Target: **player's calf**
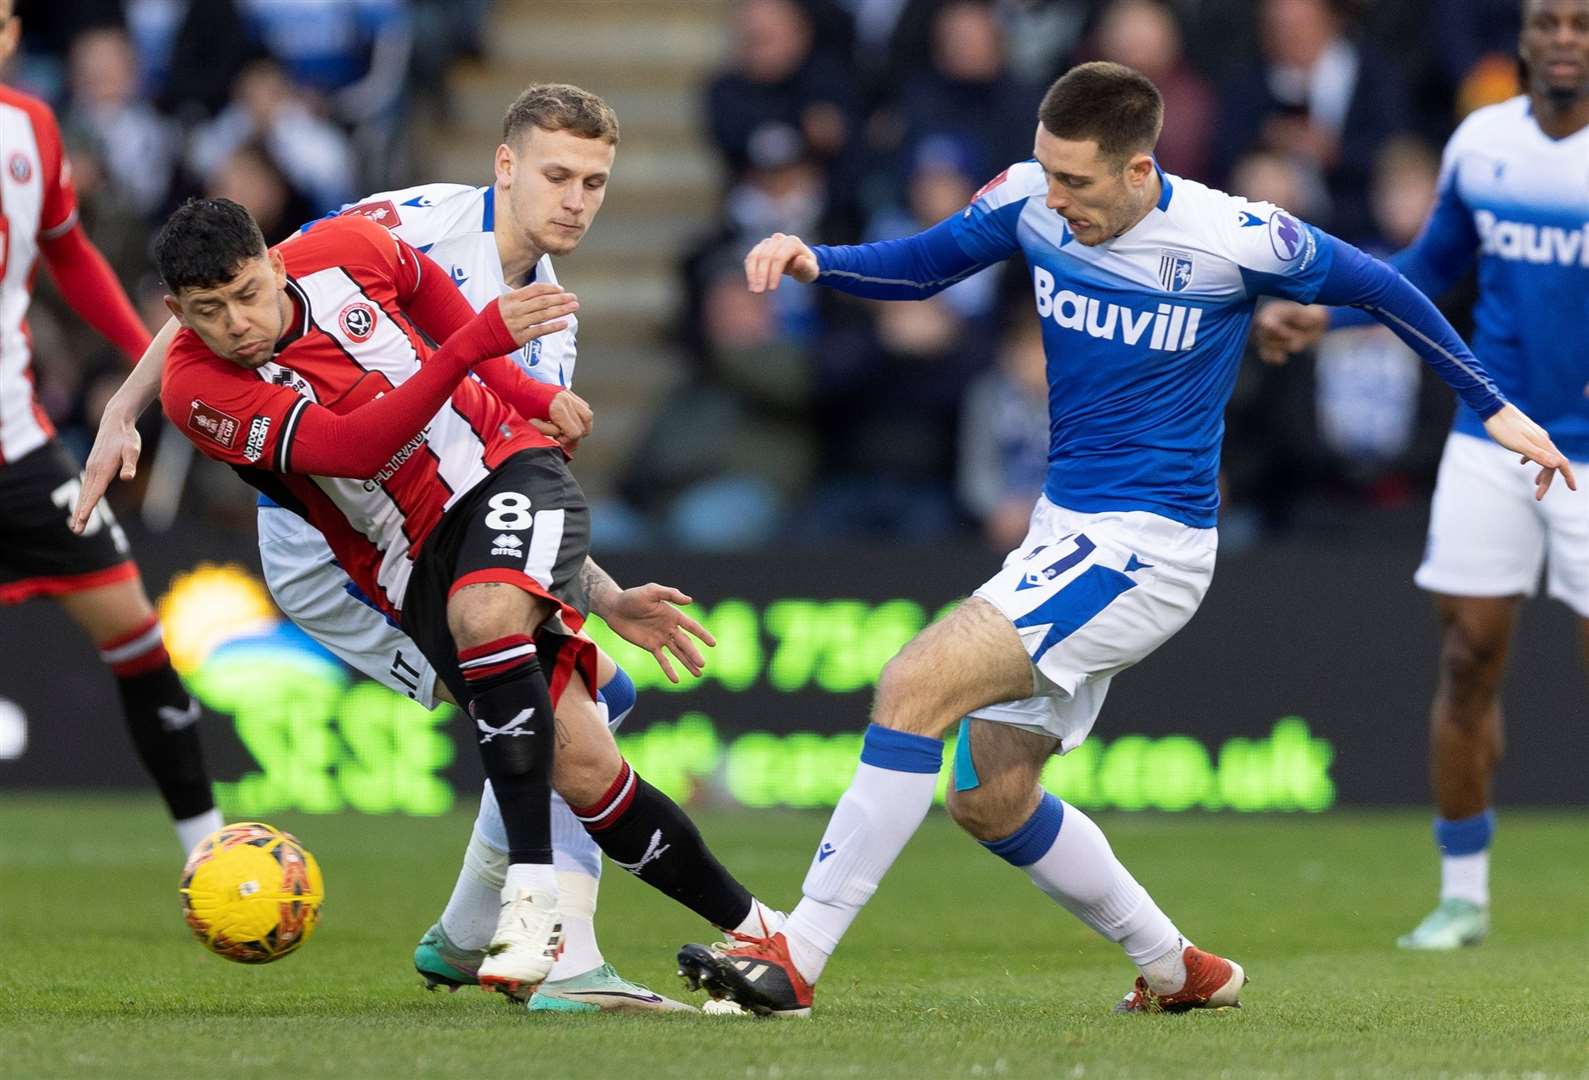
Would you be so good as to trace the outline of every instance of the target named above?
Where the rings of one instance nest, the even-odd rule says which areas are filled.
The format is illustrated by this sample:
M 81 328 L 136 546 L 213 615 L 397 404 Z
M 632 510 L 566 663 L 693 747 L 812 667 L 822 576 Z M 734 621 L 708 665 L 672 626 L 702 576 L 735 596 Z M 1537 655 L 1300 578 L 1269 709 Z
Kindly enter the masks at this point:
M 199 724 L 202 712 L 199 702 L 188 693 L 170 663 L 157 617 L 151 613 L 146 620 L 124 633 L 99 644 L 100 655 L 115 676 L 129 734 L 141 763 L 155 782 L 175 824 L 179 841 L 186 852 L 224 823 L 215 805 L 202 751 Z

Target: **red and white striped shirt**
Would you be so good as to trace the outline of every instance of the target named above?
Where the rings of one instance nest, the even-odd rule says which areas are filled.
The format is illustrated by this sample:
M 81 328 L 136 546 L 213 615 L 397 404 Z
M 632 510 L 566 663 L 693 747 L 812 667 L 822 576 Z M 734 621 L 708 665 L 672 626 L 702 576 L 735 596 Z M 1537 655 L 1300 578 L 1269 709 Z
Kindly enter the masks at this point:
M 32 373 L 32 344 L 26 318 L 31 299 L 41 240 L 66 234 L 77 222 L 77 200 L 56 120 L 46 103 L 8 87 L 0 86 L 0 463 L 17 460 L 54 437 L 54 428 L 36 398 Z
M 356 215 L 330 220 L 281 244 L 295 320 L 271 361 L 252 371 L 214 355 L 192 331 L 183 330 L 170 349 L 161 393 L 167 415 L 208 456 L 232 465 L 252 484 L 301 515 L 322 532 L 347 574 L 370 598 L 394 616 L 400 609 L 413 563 L 424 540 L 448 509 L 511 454 L 527 448 L 553 446 L 493 391 L 475 379 L 464 379 L 429 423 L 367 479 L 347 479 L 294 472 L 293 453 L 298 423 L 312 403 L 344 416 L 414 376 L 431 353 L 404 308 L 421 288 L 422 260 L 410 247 L 379 226 Z

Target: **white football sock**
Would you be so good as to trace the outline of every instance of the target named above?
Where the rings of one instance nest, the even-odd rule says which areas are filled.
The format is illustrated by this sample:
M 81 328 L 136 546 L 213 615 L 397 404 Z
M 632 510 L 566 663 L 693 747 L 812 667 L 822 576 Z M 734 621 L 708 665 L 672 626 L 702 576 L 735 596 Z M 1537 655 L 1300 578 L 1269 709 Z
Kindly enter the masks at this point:
M 505 853 L 510 849 L 505 826 L 491 783 L 487 780 L 484 784 L 474 829 L 486 844 L 499 851 Z
M 594 926 L 594 918 L 597 905 L 598 883 L 594 877 L 578 871 L 566 871 L 559 869 L 556 875 L 559 899 L 559 908 L 564 938 L 564 948 L 548 976 L 548 982 L 573 978 L 600 967 L 605 961 L 597 942 Z
M 797 970 L 810 983 L 816 982 L 837 944 L 928 813 L 934 797 L 943 750 L 942 741 L 874 726 L 868 728 L 857 772 L 834 811 L 803 885 L 803 897 L 782 928 Z
M 602 854 L 598 845 L 575 816 L 564 799 L 554 792 L 551 797 L 551 811 L 550 818 L 554 863 L 559 872 L 577 873 L 599 880 L 602 870 Z
M 554 867 L 550 864 L 526 863 L 509 863 L 500 897 L 504 903 L 516 899 L 520 892 L 547 893 L 555 899 L 558 895 L 558 881 Z
M 440 924 L 448 939 L 460 949 L 472 951 L 483 950 L 488 946 L 495 932 L 508 863 L 506 850 L 496 850 L 482 837 L 478 821 L 471 835 L 453 892 L 441 916 Z
M 224 821 L 219 809 L 213 808 L 195 816 L 173 822 L 179 842 L 182 846 L 185 858 L 196 845 L 212 833 L 224 827 Z
M 786 914 L 770 908 L 757 899 L 752 898 L 752 905 L 744 920 L 733 931 L 742 935 L 754 937 L 770 937 L 781 931 L 788 919 Z
M 1099 827 L 1079 810 L 1047 793 L 1028 825 L 1006 840 L 986 845 L 1024 869 L 1036 885 L 1091 928 L 1109 940 L 1120 944 L 1156 994 L 1174 993 L 1184 986 L 1185 969 L 1180 956 L 1187 941 L 1116 857 Z M 1034 839 L 1039 845 L 1057 823 L 1058 829 L 1047 849 L 1040 854 L 1031 846 Z M 1024 852 L 1000 850 L 1029 832 Z
M 1489 849 L 1466 855 L 1443 855 L 1441 862 L 1441 900 L 1454 899 L 1465 900 L 1483 908 L 1489 907 Z

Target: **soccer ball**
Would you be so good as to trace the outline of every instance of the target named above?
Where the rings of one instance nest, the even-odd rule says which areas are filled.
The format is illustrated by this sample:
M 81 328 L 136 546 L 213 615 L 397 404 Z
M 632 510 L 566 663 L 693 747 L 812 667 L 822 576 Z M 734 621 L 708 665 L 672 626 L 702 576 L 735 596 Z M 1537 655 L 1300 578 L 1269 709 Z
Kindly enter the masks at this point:
M 316 924 L 324 895 L 322 876 L 314 857 L 291 835 L 266 824 L 253 822 L 228 825 L 207 837 L 194 848 L 183 869 L 179 890 L 187 923 L 204 946 L 221 957 L 241 963 L 268 963 L 290 954 L 309 938 Z

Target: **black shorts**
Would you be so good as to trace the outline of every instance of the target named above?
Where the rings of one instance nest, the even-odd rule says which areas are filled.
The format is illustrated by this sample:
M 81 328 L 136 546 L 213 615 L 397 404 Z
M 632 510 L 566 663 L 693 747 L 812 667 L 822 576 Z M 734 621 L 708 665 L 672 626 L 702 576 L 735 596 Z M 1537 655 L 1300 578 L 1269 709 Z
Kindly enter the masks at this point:
M 0 464 L 0 603 L 18 603 L 36 596 L 59 596 L 138 577 L 125 535 L 105 502 L 100 502 L 83 535 L 74 534 L 67 525 L 80 489 L 79 469 L 64 446 L 54 439 L 17 460 Z
M 535 635 L 537 651 L 555 703 L 574 672 L 578 672 L 595 698 L 595 648 L 587 639 L 575 637 L 589 608 L 579 577 L 589 551 L 589 513 L 583 494 L 558 449 L 545 448 L 516 452 L 447 511 L 424 542 L 409 579 L 402 606 L 401 626 L 426 656 L 458 702 L 469 698 L 447 619 L 447 603 L 452 593 L 469 584 L 508 583 L 554 603 L 557 609 Z

